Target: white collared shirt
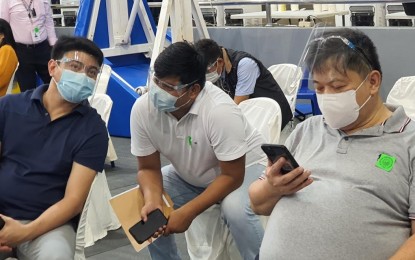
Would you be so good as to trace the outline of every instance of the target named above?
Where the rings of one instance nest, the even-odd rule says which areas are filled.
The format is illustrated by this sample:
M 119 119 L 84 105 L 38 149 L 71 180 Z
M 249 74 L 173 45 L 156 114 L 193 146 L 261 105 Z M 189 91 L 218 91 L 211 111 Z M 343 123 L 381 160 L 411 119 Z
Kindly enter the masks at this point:
M 230 161 L 239 158 L 248 152 L 259 147 L 265 140 L 247 121 L 239 108 L 229 96 L 210 82 L 206 82 L 205 86 L 199 94 L 189 112 L 182 118 L 178 120 L 169 113 L 161 112 L 157 110 L 149 99 L 149 95 L 145 94 L 136 100 L 131 113 L 131 153 L 136 156 L 146 156 L 158 151 L 166 157 L 172 164 L 181 178 L 192 185 L 200 187 L 206 187 L 220 174 L 219 161 Z

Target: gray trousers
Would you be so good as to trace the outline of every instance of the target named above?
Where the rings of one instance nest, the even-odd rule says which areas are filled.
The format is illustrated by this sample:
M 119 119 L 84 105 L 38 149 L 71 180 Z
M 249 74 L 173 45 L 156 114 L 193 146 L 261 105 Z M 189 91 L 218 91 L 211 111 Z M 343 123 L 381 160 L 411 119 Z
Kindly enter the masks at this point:
M 13 250 L 13 253 L 8 253 L 0 252 L 0 260 L 3 260 L 9 257 L 16 257 L 20 260 L 73 260 L 75 252 L 75 241 L 76 233 L 71 224 L 66 224 L 46 233 L 31 241 L 26 242 L 19 245 Z M 24 223 L 28 221 L 22 221 Z

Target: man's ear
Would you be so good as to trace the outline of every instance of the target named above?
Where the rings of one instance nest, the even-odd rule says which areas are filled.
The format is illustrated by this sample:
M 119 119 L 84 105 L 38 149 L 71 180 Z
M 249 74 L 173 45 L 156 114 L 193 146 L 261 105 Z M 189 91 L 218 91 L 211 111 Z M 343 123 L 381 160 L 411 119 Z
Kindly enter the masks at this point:
M 370 84 L 370 89 L 371 95 L 375 94 L 379 92 L 379 89 L 381 85 L 382 80 L 382 76 L 379 71 L 375 70 L 373 70 L 369 75 L 368 80 Z
M 189 92 L 190 98 L 195 99 L 196 99 L 196 98 L 201 91 L 202 88 L 201 88 L 200 84 L 196 83 L 197 84 L 194 84 L 190 87 Z
M 57 62 L 55 61 L 56 60 L 50 59 L 48 63 L 48 71 L 50 76 L 53 76 L 54 72 L 57 68 Z

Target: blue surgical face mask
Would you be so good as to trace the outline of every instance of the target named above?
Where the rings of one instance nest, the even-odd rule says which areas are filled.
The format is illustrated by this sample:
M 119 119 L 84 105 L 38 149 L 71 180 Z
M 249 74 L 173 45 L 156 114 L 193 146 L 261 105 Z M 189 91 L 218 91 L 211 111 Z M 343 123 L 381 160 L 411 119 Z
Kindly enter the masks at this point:
M 153 104 L 157 109 L 158 110 L 164 112 L 172 112 L 177 110 L 190 102 L 190 100 L 184 104 L 178 107 L 174 107 L 178 99 L 182 97 L 187 91 L 183 93 L 180 97 L 175 97 L 159 87 L 153 80 L 150 80 L 149 95 L 150 99 Z
M 63 99 L 69 102 L 74 103 L 79 103 L 86 99 L 93 94 L 95 84 L 95 80 L 90 78 L 83 73 L 79 73 L 71 71 L 72 70 L 62 69 L 62 73 L 59 83 L 54 78 L 58 90 Z

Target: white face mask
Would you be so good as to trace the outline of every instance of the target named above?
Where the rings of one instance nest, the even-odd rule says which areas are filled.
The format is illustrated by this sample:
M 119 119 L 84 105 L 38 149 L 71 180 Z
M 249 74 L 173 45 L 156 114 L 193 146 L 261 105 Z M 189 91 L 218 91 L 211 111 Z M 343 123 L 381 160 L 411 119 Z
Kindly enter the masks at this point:
M 220 74 L 219 74 L 215 71 L 211 72 L 206 74 L 206 81 L 210 81 L 210 82 L 214 83 L 220 78 Z
M 366 77 L 356 90 L 349 90 L 344 92 L 332 94 L 317 94 L 317 99 L 319 107 L 324 117 L 326 122 L 331 128 L 336 129 L 340 129 L 351 124 L 356 121 L 359 115 L 359 112 L 369 100 L 371 98 L 371 94 L 368 98 L 360 108 L 356 100 L 356 92 L 363 84 L 366 81 L 367 77 Z

